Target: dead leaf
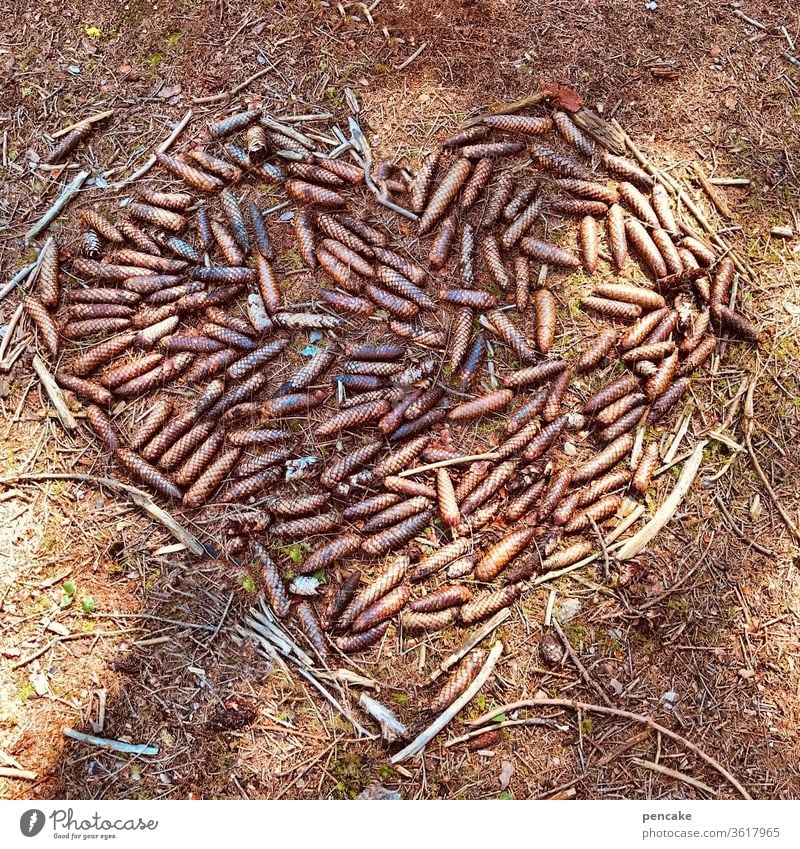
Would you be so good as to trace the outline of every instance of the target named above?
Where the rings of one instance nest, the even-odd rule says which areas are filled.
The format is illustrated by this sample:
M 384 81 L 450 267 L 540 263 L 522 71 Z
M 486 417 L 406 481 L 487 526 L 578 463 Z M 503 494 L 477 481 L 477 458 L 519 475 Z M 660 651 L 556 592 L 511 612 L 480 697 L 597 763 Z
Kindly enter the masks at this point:
M 572 88 L 553 82 L 551 83 L 545 83 L 541 86 L 541 90 L 550 95 L 558 107 L 565 110 L 573 112 L 577 111 L 584 105 L 584 101 L 580 94 Z
M 727 109 L 732 110 L 737 107 L 738 100 L 731 95 L 727 95 L 724 100 L 724 104 Z
M 503 761 L 502 764 L 499 776 L 500 784 L 500 791 L 505 790 L 509 785 L 514 772 L 514 763 L 507 761 Z
M 712 45 L 709 52 L 711 57 L 716 60 L 716 59 L 720 58 L 721 54 L 721 48 L 717 45 Z
M 752 501 L 750 507 L 750 515 L 753 522 L 757 522 L 761 517 L 763 513 L 763 508 L 762 508 L 760 495 L 757 492 Z

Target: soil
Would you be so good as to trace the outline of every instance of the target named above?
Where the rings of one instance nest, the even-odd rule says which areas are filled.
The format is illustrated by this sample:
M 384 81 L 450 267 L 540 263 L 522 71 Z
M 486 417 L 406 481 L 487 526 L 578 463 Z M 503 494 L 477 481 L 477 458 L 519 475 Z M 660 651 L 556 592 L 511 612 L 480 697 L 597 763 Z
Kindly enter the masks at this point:
M 564 633 L 592 681 L 614 705 L 669 726 L 726 766 L 756 799 L 800 796 L 800 552 L 743 447 L 742 388 L 755 377 L 753 449 L 778 499 L 795 523 L 800 519 L 798 329 L 800 310 L 800 70 L 784 57 L 800 50 L 800 10 L 771 3 L 660 2 L 652 12 L 638 1 L 372 3 L 371 22 L 360 4 L 102 3 L 54 5 L 12 2 L 0 31 L 0 122 L 4 177 L 0 190 L 0 263 L 4 282 L 26 259 L 24 232 L 56 198 L 67 175 L 32 173 L 26 161 L 50 148 L 45 135 L 97 111 L 116 111 L 71 161 L 116 180 L 136 169 L 190 107 L 195 111 L 185 141 L 200 133 L 208 120 L 239 110 L 252 95 L 283 113 L 329 110 L 345 119 L 351 91 L 377 155 L 414 165 L 421 150 L 488 106 L 526 96 L 547 81 L 571 86 L 607 118 L 614 117 L 661 167 L 692 181 L 691 162 L 715 177 L 748 178 L 747 186 L 718 188 L 734 212 L 730 222 L 719 218 L 694 182 L 692 193 L 759 273 L 743 297 L 768 337 L 763 347 L 729 346 L 721 365 L 698 382 L 690 436 L 724 427 L 723 437 L 708 444 L 701 477 L 666 531 L 632 565 L 591 568 L 556 581 L 556 604 L 575 608 Z M 547 669 L 536 651 L 548 598 L 547 588 L 528 595 L 498 631 L 507 649 L 495 676 L 452 727 L 429 746 L 423 759 L 392 767 L 385 747 L 362 739 L 308 687 L 232 637 L 254 599 L 249 581 L 218 562 L 167 550 L 175 540 L 127 501 L 90 483 L 21 480 L 0 486 L 0 764 L 31 770 L 35 779 L 0 778 L 0 798 L 353 798 L 375 780 L 409 798 L 702 798 L 709 791 L 641 765 L 652 761 L 709 785 L 718 799 L 737 792 L 695 754 L 628 721 L 555 710 L 530 713 L 553 720 L 548 726 L 506 727 L 475 746 L 444 746 L 472 718 L 497 705 L 541 694 L 596 703 L 600 697 L 568 658 Z M 85 427 L 67 435 L 30 370 L 32 346 L 0 380 L 2 478 L 59 470 L 100 476 L 116 473 Z M 406 684 L 445 657 L 453 642 L 398 647 L 391 640 L 370 657 L 365 671 L 382 683 L 376 697 L 413 723 L 429 694 Z M 63 737 L 62 726 L 160 748 L 156 757 L 119 756 Z M 271 70 L 240 94 L 210 105 L 192 100 L 228 90 L 265 66 Z M 7 323 L 19 302 L 15 293 L 0 302 L 0 325 Z M 653 495 L 652 508 L 672 486 L 666 474 Z M 213 515 L 194 528 L 213 537 Z M 774 226 L 790 228 L 790 239 L 771 236 Z M 734 14 L 740 9 L 763 29 Z

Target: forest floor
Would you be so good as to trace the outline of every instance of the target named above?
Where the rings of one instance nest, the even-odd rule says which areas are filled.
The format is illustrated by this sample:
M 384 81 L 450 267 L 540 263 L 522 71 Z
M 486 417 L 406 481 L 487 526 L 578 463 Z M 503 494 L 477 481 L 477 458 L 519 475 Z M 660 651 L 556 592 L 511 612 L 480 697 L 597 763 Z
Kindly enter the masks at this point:
M 92 113 L 114 108 L 114 118 L 78 152 L 78 164 L 118 178 L 134 170 L 190 107 L 195 111 L 189 135 L 257 95 L 279 113 L 329 111 L 346 118 L 348 89 L 355 94 L 376 155 L 412 164 L 431 143 L 492 103 L 517 100 L 550 81 L 572 86 L 607 118 L 614 117 L 655 161 L 684 179 L 758 275 L 743 296 L 768 337 L 763 347 L 731 346 L 699 388 L 688 437 L 708 434 L 729 416 L 724 439 L 709 443 L 701 474 L 672 522 L 630 569 L 586 569 L 555 582 L 556 604 L 574 608 L 564 631 L 591 680 L 615 706 L 659 721 L 703 748 L 758 798 L 800 797 L 800 551 L 743 446 L 743 389 L 755 380 L 752 451 L 793 522 L 800 522 L 800 69 L 785 57 L 800 55 L 800 7 L 775 3 L 661 2 L 651 11 L 639 0 L 421 2 L 362 4 L 185 2 L 116 4 L 95 0 L 57 5 L 13 0 L 0 29 L 0 125 L 3 179 L 0 188 L 0 263 L 3 284 L 26 259 L 24 232 L 59 194 L 60 183 L 30 172 L 25 161 L 49 147 L 44 135 Z M 0 778 L 0 798 L 352 798 L 374 780 L 408 798 L 695 798 L 736 796 L 734 789 L 689 750 L 630 721 L 550 710 L 548 726 L 508 727 L 475 747 L 443 745 L 466 728 L 462 718 L 428 747 L 424 757 L 394 768 L 380 743 L 362 740 L 306 686 L 230 640 L 230 625 L 240 619 L 253 597 L 218 562 L 159 552 L 174 540 L 130 503 L 89 483 L 20 480 L 0 486 L 0 766 L 31 770 L 34 779 Z M 0 478 L 52 471 L 115 474 L 87 430 L 63 432 L 31 371 L 28 352 L 0 380 Z M 496 675 L 463 716 L 538 694 L 597 703 L 599 696 L 568 660 L 554 670 L 543 669 L 534 649 L 551 587 L 525 597 L 499 631 L 507 650 Z M 438 661 L 448 652 L 434 643 L 422 652 L 388 647 L 368 669 L 382 684 L 379 699 L 413 720 L 406 681 L 416 666 Z M 62 725 L 90 731 L 93 722 L 103 736 L 159 746 L 155 758 L 117 756 L 64 738 Z M 715 214 L 693 179 L 692 162 L 714 177 L 748 178 L 745 186 L 718 188 L 733 212 L 728 221 Z M 210 105 L 192 99 L 227 91 L 263 67 L 270 70 L 243 93 Z M 9 320 L 19 301 L 13 294 L 0 303 L 0 326 Z M 652 767 L 652 762 L 696 779 L 688 784 Z M 771 236 L 773 227 L 787 228 L 789 239 Z

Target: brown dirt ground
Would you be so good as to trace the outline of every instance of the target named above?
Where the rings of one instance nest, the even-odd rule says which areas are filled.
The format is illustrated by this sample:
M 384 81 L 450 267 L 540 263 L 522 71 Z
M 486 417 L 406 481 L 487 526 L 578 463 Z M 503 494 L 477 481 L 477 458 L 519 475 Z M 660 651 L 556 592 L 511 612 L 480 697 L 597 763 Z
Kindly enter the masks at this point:
M 699 381 L 691 434 L 717 426 L 748 375 L 757 374 L 754 447 L 782 502 L 797 521 L 800 384 L 797 373 L 800 241 L 770 238 L 775 223 L 800 228 L 800 72 L 780 56 L 800 34 L 800 8 L 753 0 L 742 9 L 769 28 L 762 32 L 732 14 L 738 3 L 662 2 L 654 13 L 628 0 L 560 2 L 427 2 L 377 5 L 370 25 L 360 4 L 329 4 L 190 2 L 112 4 L 91 0 L 79 4 L 11 3 L 0 31 L 0 119 L 5 171 L 0 197 L 3 282 L 25 254 L 22 234 L 60 190 L 24 168 L 26 151 L 47 149 L 42 134 L 88 114 L 114 106 L 116 119 L 77 154 L 80 164 L 131 171 L 198 97 L 227 89 L 259 69 L 259 55 L 276 66 L 251 91 L 289 112 L 328 108 L 345 115 L 344 89 L 355 91 L 379 152 L 412 160 L 428 141 L 493 100 L 515 100 L 548 79 L 574 86 L 620 122 L 658 162 L 680 174 L 691 160 L 718 176 L 748 176 L 750 187 L 723 190 L 736 215 L 731 237 L 760 273 L 743 297 L 772 337 L 762 349 L 730 348 L 722 365 Z M 395 770 L 380 746 L 353 740 L 352 731 L 301 685 L 232 643 L 218 624 L 234 622 L 253 598 L 218 564 L 153 553 L 173 540 L 130 505 L 89 485 L 49 482 L 0 489 L 0 752 L 39 774 L 35 782 L 0 779 L 0 796 L 12 798 L 348 798 L 375 779 L 410 798 L 493 798 L 501 794 L 499 774 L 506 761 L 515 768 L 506 794 L 518 798 L 547 796 L 568 784 L 579 798 L 696 798 L 702 791 L 636 765 L 631 758 L 653 759 L 711 785 L 722 798 L 734 793 L 713 771 L 678 745 L 647 735 L 613 755 L 641 729 L 620 721 L 552 714 L 568 731 L 540 727 L 508 729 L 487 751 L 443 747 L 444 735 L 404 771 Z M 800 797 L 800 585 L 798 551 L 744 453 L 712 442 L 702 478 L 672 524 L 628 574 L 587 572 L 558 582 L 558 599 L 577 598 L 581 610 L 566 632 L 588 672 L 621 708 L 653 716 L 699 744 L 733 772 L 755 798 Z M 111 471 L 83 430 L 66 436 L 31 377 L 29 352 L 9 374 L 0 375 L 2 476 L 60 469 L 102 474 Z M 597 701 L 568 662 L 546 675 L 534 650 L 548 593 L 529 594 L 500 632 L 509 649 L 493 682 L 469 708 L 470 713 L 538 692 Z M 403 682 L 420 660 L 419 647 L 386 645 L 368 667 L 385 685 L 379 697 L 410 720 L 425 694 L 408 692 Z M 62 724 L 87 730 L 105 698 L 104 736 L 158 744 L 155 759 L 121 758 L 63 739 Z M 243 103 L 196 107 L 196 126 Z M 434 641 L 426 647 L 429 669 L 447 650 Z M 17 304 L 14 296 L 0 303 L 0 323 L 6 323 Z M 740 406 L 727 432 L 737 443 L 742 438 Z M 71 606 L 60 608 L 67 580 L 76 586 Z M 398 65 L 424 43 L 423 53 L 402 72 Z M 725 502 L 736 526 L 720 514 L 715 499 Z M 67 628 L 69 640 L 47 628 L 51 621 Z M 93 598 L 94 614 L 81 608 L 86 596 Z M 89 39 L 86 26 L 98 27 L 103 35 Z M 773 553 L 759 554 L 752 539 Z

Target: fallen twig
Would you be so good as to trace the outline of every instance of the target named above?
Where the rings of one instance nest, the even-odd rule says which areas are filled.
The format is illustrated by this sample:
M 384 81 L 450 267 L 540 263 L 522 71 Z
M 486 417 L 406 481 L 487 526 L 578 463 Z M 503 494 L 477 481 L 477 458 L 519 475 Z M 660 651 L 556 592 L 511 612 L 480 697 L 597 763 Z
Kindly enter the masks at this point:
M 698 181 L 707 195 L 722 217 L 728 219 L 733 218 L 733 213 L 720 193 L 716 189 L 699 165 L 695 163 L 694 168 Z
M 789 530 L 800 541 L 800 530 L 783 506 L 775 491 L 763 470 L 756 456 L 752 445 L 751 436 L 754 423 L 754 416 L 753 395 L 756 384 L 755 375 L 750 382 L 745 397 L 743 412 L 743 428 L 745 444 L 752 464 L 780 515 Z
M 630 720 L 647 726 L 658 733 L 676 741 L 694 753 L 712 767 L 736 789 L 745 800 L 752 798 L 738 780 L 723 766 L 715 759 L 685 737 L 654 721 L 651 717 L 616 708 L 564 699 L 541 698 L 541 699 L 523 700 L 496 707 L 474 720 L 468 723 L 472 728 L 484 725 L 500 714 L 530 707 L 560 707 L 578 711 L 614 716 Z
M 795 67 L 800 69 L 800 58 L 794 56 L 786 52 L 782 52 L 781 55 L 784 59 Z
M 404 70 L 407 67 L 417 58 L 421 55 L 421 53 L 427 48 L 427 43 L 423 42 L 417 50 L 401 63 L 395 66 L 395 70 L 400 71 Z
M 558 730 L 563 731 L 568 731 L 567 727 L 558 725 L 552 720 L 532 717 L 524 719 L 509 720 L 493 723 L 491 725 L 471 731 L 459 737 L 448 740 L 444 744 L 444 748 L 450 748 L 458 744 L 465 742 L 489 732 L 507 727 L 532 726 L 554 727 Z
M 715 502 L 720 509 L 734 533 L 743 541 L 758 551 L 766 556 L 773 556 L 774 552 L 770 549 L 763 546 L 746 536 L 743 531 L 737 524 L 734 518 L 723 501 L 716 492 L 713 497 Z
M 380 204 L 393 211 L 411 220 L 415 221 L 419 218 L 415 213 L 395 203 L 388 198 L 388 192 L 385 188 L 381 190 L 375 183 L 371 175 L 372 159 L 371 149 L 358 123 L 351 117 L 349 121 L 349 127 L 351 134 L 350 142 L 354 149 L 353 155 L 363 169 L 365 178 L 365 183 Z M 356 150 L 360 152 L 360 157 L 356 154 Z
M 104 120 L 110 117 L 115 113 L 115 109 L 109 109 L 104 111 L 80 120 L 51 134 L 51 138 L 55 140 L 63 136 L 82 125 L 90 125 Z
M 510 616 L 510 608 L 504 608 L 497 613 L 489 620 L 465 640 L 459 648 L 445 659 L 431 675 L 430 682 L 434 682 L 444 673 L 453 666 L 476 646 L 506 619 Z
M 190 108 L 171 133 L 156 149 L 156 153 L 166 153 L 179 136 L 190 122 L 193 116 L 193 112 Z M 149 172 L 149 171 L 157 161 L 156 154 L 151 154 L 143 165 L 136 171 L 128 177 L 123 180 L 118 182 L 113 185 L 113 189 L 119 189 L 137 180 Z
M 477 461 L 498 459 L 501 456 L 495 452 L 485 452 L 485 453 L 452 458 L 435 462 L 399 472 L 397 477 L 406 477 L 441 468 L 456 465 Z
M 472 699 L 486 682 L 490 676 L 504 648 L 502 642 L 498 640 L 492 647 L 486 661 L 475 679 L 459 698 L 454 702 L 430 725 L 424 730 L 407 746 L 391 758 L 391 764 L 398 764 L 421 752 L 429 742 L 435 738 Z
M 43 216 L 29 229 L 25 235 L 26 240 L 29 241 L 33 239 L 47 227 L 78 192 L 91 173 L 87 170 L 81 170 L 64 189 L 61 194 Z
M 378 723 L 383 738 L 389 745 L 409 738 L 409 732 L 407 726 L 402 723 L 393 712 L 376 700 L 370 697 L 365 693 L 361 693 L 359 700 L 359 706 Z
M 23 313 L 24 307 L 22 302 L 20 302 L 8 323 L 0 346 L 0 370 L 6 370 L 4 363 L 5 356 L 14 334 L 16 328 Z
M 119 753 L 148 756 L 153 756 L 157 755 L 159 751 L 158 747 L 141 744 L 134 744 L 84 733 L 66 726 L 63 726 L 62 733 L 67 737 L 85 743 Z
M 32 771 L 13 767 L 0 767 L 0 778 L 5 778 L 34 781 L 38 778 L 38 774 Z
M 48 397 L 53 405 L 64 428 L 71 431 L 77 429 L 78 424 L 67 405 L 63 393 L 44 363 L 38 355 L 34 355 L 32 365 Z
M 697 445 L 682 470 L 679 478 L 671 493 L 658 509 L 652 519 L 645 524 L 640 530 L 627 540 L 614 555 L 619 560 L 624 560 L 635 556 L 643 550 L 670 520 L 692 485 L 702 462 L 704 448 L 708 444 L 708 440 L 702 440 Z
M 312 660 L 279 625 L 263 598 L 261 598 L 260 608 L 252 607 L 246 621 L 247 628 L 239 627 L 237 632 L 244 637 L 254 638 L 268 656 L 279 662 L 283 669 L 287 669 L 281 657 L 291 662 L 298 673 L 313 685 L 351 724 L 359 734 L 369 739 L 375 739 L 375 735 L 362 726 L 342 704 L 325 688 L 317 677 Z M 335 680 L 334 676 L 328 676 L 328 680 Z
M 263 68 L 229 90 L 215 95 L 206 96 L 198 98 L 192 98 L 192 103 L 199 105 L 203 105 L 221 102 L 228 99 L 248 87 L 258 79 L 275 69 L 276 65 L 274 64 Z
M 480 115 L 466 121 L 461 125 L 464 129 L 481 123 L 485 117 L 490 115 L 513 114 L 521 110 L 540 103 L 551 98 L 550 93 L 539 91 L 514 102 L 502 104 L 502 103 L 488 109 Z
M 36 262 L 23 266 L 11 279 L 11 280 L 0 289 L 0 301 L 4 298 L 32 272 L 35 268 L 37 263 Z
M 94 476 L 89 474 L 71 473 L 32 473 L 11 476 L 0 479 L 0 484 L 9 484 L 21 481 L 64 480 L 71 480 L 94 484 L 127 494 L 133 501 L 153 518 L 162 524 L 195 555 L 205 555 L 206 550 L 202 543 L 181 525 L 166 511 L 153 502 L 147 494 L 137 488 L 112 478 Z
M 659 773 L 690 785 L 713 796 L 717 795 L 716 791 L 704 783 L 686 774 L 651 761 L 633 757 L 631 763 L 646 769 Z

